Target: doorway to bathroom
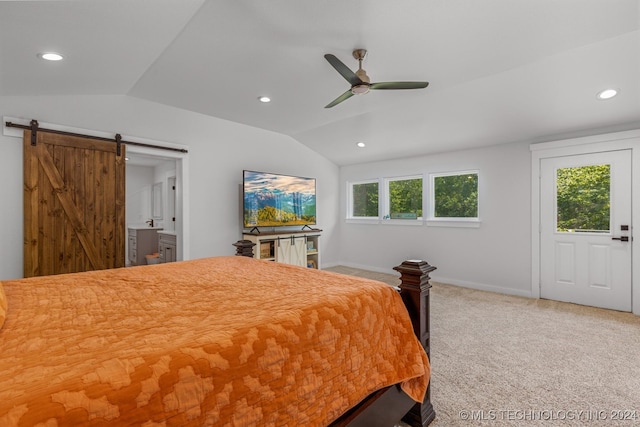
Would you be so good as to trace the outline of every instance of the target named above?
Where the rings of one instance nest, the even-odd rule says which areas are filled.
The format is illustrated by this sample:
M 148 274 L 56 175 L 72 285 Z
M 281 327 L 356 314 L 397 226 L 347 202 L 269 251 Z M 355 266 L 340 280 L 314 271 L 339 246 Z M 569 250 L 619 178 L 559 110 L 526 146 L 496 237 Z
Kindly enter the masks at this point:
M 188 245 L 186 211 L 186 202 L 188 195 L 185 184 L 185 179 L 187 164 L 187 156 L 183 153 L 175 153 L 136 147 L 130 147 L 127 154 L 126 169 L 126 219 L 127 229 L 155 228 L 159 231 L 165 231 L 175 233 L 176 239 L 176 260 L 188 259 Z M 130 260 L 129 247 L 127 247 L 127 260 Z

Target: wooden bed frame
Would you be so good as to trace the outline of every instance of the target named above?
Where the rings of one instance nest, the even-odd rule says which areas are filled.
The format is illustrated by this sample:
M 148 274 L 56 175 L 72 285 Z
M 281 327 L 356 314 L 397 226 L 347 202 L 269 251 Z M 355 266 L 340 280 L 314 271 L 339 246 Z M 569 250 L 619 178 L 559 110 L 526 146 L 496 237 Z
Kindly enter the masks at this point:
M 398 384 L 378 391 L 372 394 L 333 423 L 331 427 L 344 426 L 354 427 L 359 426 L 391 426 L 401 420 L 411 426 L 415 427 L 428 425 L 435 417 L 435 412 L 430 400 L 430 384 L 427 390 L 424 402 L 420 404 L 416 403 L 401 390 Z M 418 260 L 408 260 L 393 268 L 401 274 L 400 293 L 410 315 L 415 333 L 425 350 L 430 357 L 430 318 L 429 273 L 437 268 L 424 261 Z

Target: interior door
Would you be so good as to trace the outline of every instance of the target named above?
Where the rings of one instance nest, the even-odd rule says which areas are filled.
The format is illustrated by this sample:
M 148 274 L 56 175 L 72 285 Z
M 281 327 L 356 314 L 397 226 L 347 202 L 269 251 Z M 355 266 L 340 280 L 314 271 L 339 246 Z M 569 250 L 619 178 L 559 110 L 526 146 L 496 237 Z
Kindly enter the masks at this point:
M 25 131 L 23 144 L 24 176 L 24 276 L 27 277 L 121 267 L 125 265 L 125 146 L 121 145 L 121 154 L 117 155 L 115 143 L 73 136 L 37 132 L 36 145 L 31 145 L 31 131 Z
M 540 257 L 541 297 L 556 300 L 623 311 L 631 311 L 631 253 L 632 249 L 631 220 L 631 149 L 607 152 L 541 159 L 540 244 Z

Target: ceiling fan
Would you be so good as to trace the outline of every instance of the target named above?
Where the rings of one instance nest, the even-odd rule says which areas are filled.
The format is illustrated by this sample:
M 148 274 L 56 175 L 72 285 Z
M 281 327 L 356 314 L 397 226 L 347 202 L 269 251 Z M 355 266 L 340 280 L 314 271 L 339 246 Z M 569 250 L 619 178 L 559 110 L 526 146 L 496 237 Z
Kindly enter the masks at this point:
M 362 62 L 367 53 L 367 49 L 357 49 L 353 51 L 353 57 L 359 61 L 359 68 L 355 73 L 334 55 L 330 54 L 324 54 L 325 59 L 351 84 L 351 88 L 327 105 L 324 108 L 330 108 L 344 101 L 354 95 L 366 94 L 371 90 L 423 89 L 428 86 L 429 82 L 387 82 L 371 83 L 369 78 L 362 66 Z

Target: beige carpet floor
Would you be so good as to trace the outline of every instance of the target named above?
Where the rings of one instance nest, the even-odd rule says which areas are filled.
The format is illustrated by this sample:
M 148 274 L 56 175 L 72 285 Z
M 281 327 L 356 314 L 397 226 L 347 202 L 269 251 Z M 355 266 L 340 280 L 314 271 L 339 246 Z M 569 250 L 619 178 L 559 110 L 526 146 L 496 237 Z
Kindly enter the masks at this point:
M 436 412 L 436 419 L 430 426 L 437 427 L 484 425 L 489 426 L 528 426 L 541 425 L 574 426 L 640 426 L 640 317 L 631 314 L 552 301 L 531 299 L 475 290 L 432 282 L 431 313 L 432 402 Z M 335 267 L 328 270 L 371 278 L 395 285 L 400 283 L 396 276 L 343 267 Z

